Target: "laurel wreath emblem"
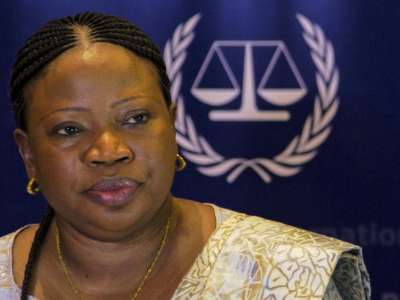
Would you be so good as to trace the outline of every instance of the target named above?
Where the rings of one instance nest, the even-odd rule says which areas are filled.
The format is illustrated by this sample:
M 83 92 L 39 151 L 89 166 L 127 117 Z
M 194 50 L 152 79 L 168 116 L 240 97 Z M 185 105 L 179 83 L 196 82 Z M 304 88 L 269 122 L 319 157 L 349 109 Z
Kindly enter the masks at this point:
M 193 41 L 195 35 L 194 30 L 201 17 L 200 13 L 196 14 L 187 21 L 179 25 L 174 32 L 172 39 L 168 40 L 165 46 L 163 54 L 171 84 L 171 95 L 177 104 L 176 133 L 176 140 L 186 158 L 197 166 L 197 170 L 206 176 L 220 176 L 225 174 L 227 182 L 233 183 L 245 169 L 251 169 L 259 175 L 265 183 L 270 183 L 273 175 L 283 177 L 290 177 L 300 172 L 303 166 L 317 155 L 318 148 L 324 143 L 331 133 L 331 123 L 338 111 L 339 101 L 337 94 L 339 82 L 339 71 L 335 64 L 335 56 L 333 47 L 330 41 L 326 39 L 324 33 L 320 27 L 299 13 L 297 18 L 303 30 L 303 37 L 310 50 L 311 57 L 316 69 L 315 75 L 318 93 L 315 97 L 313 111 L 305 120 L 301 133 L 295 136 L 283 151 L 271 159 L 265 158 L 248 159 L 244 158 L 227 158 L 216 152 L 203 136 L 198 134 L 191 117 L 185 113 L 185 109 L 183 97 L 180 93 L 182 82 L 181 68 L 187 57 L 187 49 Z

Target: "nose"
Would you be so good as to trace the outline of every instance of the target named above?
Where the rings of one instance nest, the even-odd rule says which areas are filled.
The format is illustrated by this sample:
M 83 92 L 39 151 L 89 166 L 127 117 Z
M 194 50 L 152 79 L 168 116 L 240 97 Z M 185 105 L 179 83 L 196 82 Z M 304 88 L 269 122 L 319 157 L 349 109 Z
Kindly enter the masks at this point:
M 96 139 L 85 153 L 84 156 L 84 160 L 86 164 L 92 167 L 101 166 L 111 166 L 120 163 L 128 163 L 134 159 L 134 154 L 128 145 L 124 143 L 122 139 L 116 135 L 111 131 L 106 131 L 96 138 Z

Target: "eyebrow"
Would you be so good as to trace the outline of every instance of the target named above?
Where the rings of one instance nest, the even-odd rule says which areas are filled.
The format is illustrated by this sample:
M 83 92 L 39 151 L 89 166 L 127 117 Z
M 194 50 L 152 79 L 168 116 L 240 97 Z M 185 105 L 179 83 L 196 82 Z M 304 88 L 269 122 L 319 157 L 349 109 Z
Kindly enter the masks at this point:
M 42 117 L 39 121 L 40 122 L 44 119 L 48 117 L 48 116 L 57 112 L 68 111 L 86 112 L 91 110 L 89 108 L 79 107 L 67 107 L 65 108 L 61 108 L 50 112 Z M 140 97 L 131 96 L 115 101 L 117 102 L 112 103 L 110 107 L 113 108 L 126 102 L 134 100 Z
M 113 108 L 117 106 L 126 102 L 134 100 L 139 98 L 140 97 L 131 96 L 129 97 L 128 97 L 118 100 L 111 105 L 111 108 Z
M 62 108 L 52 111 L 45 115 L 41 118 L 40 118 L 39 122 L 44 121 L 42 120 L 48 117 L 48 116 L 57 112 L 66 111 L 83 111 L 85 112 L 90 110 L 88 108 L 80 107 L 65 107 L 67 108 Z

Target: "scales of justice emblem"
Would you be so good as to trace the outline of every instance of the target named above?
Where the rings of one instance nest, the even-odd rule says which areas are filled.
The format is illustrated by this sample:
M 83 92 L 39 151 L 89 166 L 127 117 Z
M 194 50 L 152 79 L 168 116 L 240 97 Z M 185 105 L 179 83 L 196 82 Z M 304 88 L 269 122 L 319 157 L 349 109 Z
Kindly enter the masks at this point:
M 319 25 L 312 22 L 300 13 L 296 16 L 302 30 L 304 40 L 310 51 L 310 55 L 315 68 L 316 88 L 313 109 L 306 118 L 298 134 L 288 138 L 288 145 L 272 158 L 264 157 L 247 158 L 241 157 L 226 157 L 209 144 L 205 136 L 199 133 L 191 117 L 186 111 L 183 96 L 181 92 L 183 77 L 181 69 L 188 55 L 188 49 L 195 36 L 195 29 L 201 17 L 198 13 L 185 22 L 178 25 L 171 39 L 167 41 L 164 50 L 164 58 L 171 83 L 171 96 L 177 106 L 176 129 L 176 139 L 182 153 L 196 168 L 201 174 L 212 177 L 223 176 L 229 184 L 235 182 L 244 171 L 249 169 L 253 171 L 266 183 L 271 183 L 274 176 L 289 177 L 298 174 L 306 164 L 317 155 L 319 147 L 324 143 L 331 133 L 331 124 L 338 110 L 339 104 L 337 93 L 339 82 L 339 71 L 335 63 L 335 56 L 332 44 L 327 38 Z M 247 122 L 284 122 L 291 119 L 287 107 L 301 101 L 307 93 L 307 88 L 284 42 L 280 41 L 255 41 L 251 40 L 237 41 L 218 41 L 213 42 L 197 75 L 191 88 L 191 93 L 200 101 L 215 108 L 230 104 L 240 98 L 241 104 L 239 109 L 214 109 L 209 112 L 209 120 L 214 121 Z M 210 87 L 202 84 L 212 61 L 219 61 L 230 86 Z M 295 85 L 275 88 L 268 85 L 280 59 L 287 63 L 289 72 L 294 79 Z M 254 74 L 254 51 L 258 48 L 273 48 L 273 54 L 260 81 L 256 82 Z M 241 82 L 237 79 L 224 53 L 225 50 L 232 47 L 243 49 L 243 74 Z M 257 105 L 257 96 L 278 109 L 261 110 Z
M 258 108 L 256 104 L 256 100 L 257 94 L 265 101 L 271 104 L 282 108 L 293 104 L 301 100 L 307 92 L 305 84 L 286 46 L 283 41 L 214 41 L 194 81 L 191 92 L 197 99 L 204 103 L 215 107 L 225 105 L 233 101 L 241 94 L 241 107 L 237 110 L 214 110 L 209 113 L 210 120 L 215 121 L 288 121 L 290 117 L 288 110 L 277 110 L 263 111 Z M 230 83 L 231 87 L 208 88 L 201 85 L 203 79 L 207 72 L 210 65 L 215 59 L 219 62 L 223 69 L 226 77 Z M 269 80 L 276 70 L 278 60 L 283 60 L 288 65 L 290 74 L 285 75 L 294 77 L 298 86 L 283 88 L 274 88 L 267 85 Z M 255 80 L 253 48 L 271 48 L 274 50 L 270 61 L 259 84 L 257 86 Z M 244 48 L 243 67 L 243 78 L 240 85 L 224 53 L 224 49 L 233 47 L 238 48 Z

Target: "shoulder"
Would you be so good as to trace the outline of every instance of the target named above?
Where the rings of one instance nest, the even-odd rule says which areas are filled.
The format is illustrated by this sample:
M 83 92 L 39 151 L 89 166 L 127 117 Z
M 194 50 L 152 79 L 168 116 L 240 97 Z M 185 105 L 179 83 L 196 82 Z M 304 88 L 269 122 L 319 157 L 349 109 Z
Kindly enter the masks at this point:
M 4 297 L 3 296 L 10 293 L 14 286 L 13 282 L 12 271 L 12 246 L 16 236 L 19 230 L 0 237 L 0 296 Z
M 231 239 L 237 238 L 244 241 L 251 241 L 251 244 L 257 245 L 262 244 L 268 244 L 269 246 L 290 248 L 293 252 L 294 249 L 319 249 L 328 252 L 336 252 L 340 253 L 349 252 L 356 253 L 361 251 L 360 247 L 331 237 L 326 236 L 303 229 L 275 221 L 270 220 L 255 216 L 247 215 L 243 213 L 237 212 L 227 209 L 216 207 L 216 219 L 221 218 L 221 223 L 232 222 L 236 224 Z
M 4 236 L 0 237 L 0 293 L 1 299 L 9 299 L 7 298 L 3 298 L 3 293 L 9 293 L 16 289 L 13 272 L 16 268 L 17 270 L 20 263 L 17 258 L 21 255 L 19 253 L 25 252 L 26 253 L 30 251 L 22 251 L 20 247 L 16 247 L 17 240 L 19 240 L 18 243 L 24 244 L 27 239 L 36 229 L 37 225 L 29 225 L 20 228 L 17 230 Z
M 257 271 L 262 273 L 271 289 L 279 288 L 283 291 L 283 287 L 287 287 L 287 295 L 294 291 L 296 286 L 303 286 L 302 292 L 305 297 L 315 297 L 324 295 L 329 283 L 332 281 L 344 299 L 368 299 L 370 294 L 369 276 L 364 265 L 361 248 L 355 245 L 339 240 L 278 222 L 265 219 L 259 217 L 246 215 L 221 208 L 217 208 L 227 223 L 235 223 L 234 228 L 231 232 L 220 258 L 232 265 L 233 261 L 244 270 L 242 266 L 247 265 L 249 271 L 253 272 Z M 245 276 L 252 276 L 250 273 Z
M 278 245 L 285 245 L 289 247 L 300 248 L 319 249 L 327 251 L 343 252 L 354 249 L 358 251 L 359 247 L 349 243 L 330 237 L 289 225 L 255 216 L 247 216 L 242 222 L 238 223 L 237 228 L 244 236 L 247 236 L 253 239 L 257 237 L 256 242 Z

